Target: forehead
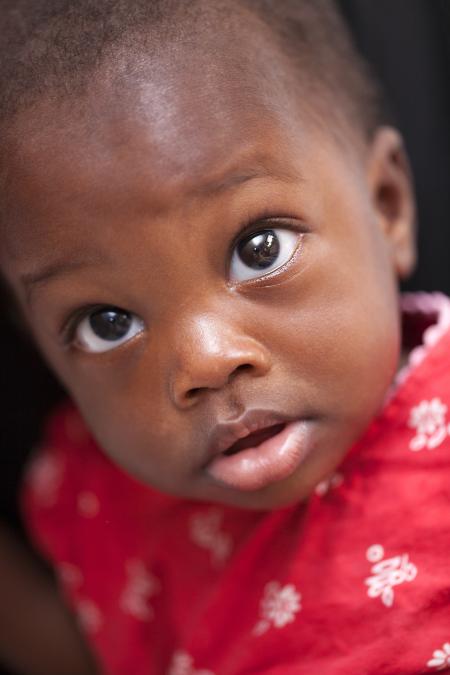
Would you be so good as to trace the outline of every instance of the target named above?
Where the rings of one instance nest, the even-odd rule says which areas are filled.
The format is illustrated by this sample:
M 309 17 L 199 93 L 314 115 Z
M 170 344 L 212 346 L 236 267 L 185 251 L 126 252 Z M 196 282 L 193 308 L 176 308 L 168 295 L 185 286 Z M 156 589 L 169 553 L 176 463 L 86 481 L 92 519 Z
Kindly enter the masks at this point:
M 133 204 L 136 209 L 150 206 L 156 212 L 186 195 L 207 188 L 230 173 L 237 180 L 254 171 L 265 171 L 269 157 L 274 158 L 283 143 L 294 133 L 299 136 L 299 104 L 283 81 L 287 76 L 283 57 L 269 45 L 262 52 L 249 36 L 248 41 L 236 41 L 235 48 L 216 49 L 214 59 L 203 45 L 201 50 L 178 47 L 141 58 L 133 63 L 109 65 L 93 77 L 84 95 L 76 101 L 47 99 L 17 120 L 7 153 L 8 198 L 4 203 L 5 219 L 13 236 L 7 238 L 9 255 L 33 255 L 37 245 L 44 249 L 41 226 L 45 224 L 47 234 L 61 236 L 61 221 L 70 226 L 72 212 L 74 233 L 80 226 L 79 207 L 94 214 L 112 199 L 115 209 Z

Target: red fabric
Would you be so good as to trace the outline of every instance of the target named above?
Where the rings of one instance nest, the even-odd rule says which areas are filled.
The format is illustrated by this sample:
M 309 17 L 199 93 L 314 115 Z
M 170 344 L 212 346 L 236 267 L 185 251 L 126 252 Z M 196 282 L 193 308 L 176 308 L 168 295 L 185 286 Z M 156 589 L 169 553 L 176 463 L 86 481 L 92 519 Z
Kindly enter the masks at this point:
M 110 463 L 90 438 L 74 408 L 67 404 L 50 422 L 45 442 L 29 471 L 23 495 L 26 517 L 45 554 L 54 562 L 69 601 L 76 610 L 107 675 L 238 675 L 242 674 L 285 675 L 409 675 L 450 669 L 450 333 L 446 332 L 408 376 L 332 478 L 320 485 L 308 503 L 267 513 L 254 513 L 216 505 L 192 503 L 160 495 L 136 482 Z

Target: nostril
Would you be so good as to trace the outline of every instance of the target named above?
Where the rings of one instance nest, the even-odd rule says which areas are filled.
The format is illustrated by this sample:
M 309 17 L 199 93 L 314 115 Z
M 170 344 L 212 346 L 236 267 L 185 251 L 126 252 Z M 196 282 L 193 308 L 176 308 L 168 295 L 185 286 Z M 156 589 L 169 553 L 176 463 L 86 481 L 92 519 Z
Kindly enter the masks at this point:
M 185 396 L 187 400 L 191 400 L 197 398 L 204 390 L 218 388 L 214 386 L 209 387 L 198 387 L 189 389 L 186 393 Z M 237 367 L 236 367 L 234 371 L 229 375 L 228 381 L 230 381 L 237 373 L 242 372 L 249 370 L 253 368 L 251 364 L 243 364 Z
M 174 390 L 174 394 L 177 401 L 181 404 L 193 404 L 204 395 L 207 391 L 220 390 L 225 386 L 229 385 L 237 374 L 255 370 L 255 366 L 251 363 L 241 363 L 230 368 L 211 368 L 205 373 L 201 373 L 195 379 L 190 377 L 186 383 L 186 379 L 178 382 Z M 184 385 L 194 383 L 203 384 L 203 386 L 189 387 Z
M 232 381 L 235 377 L 241 373 L 253 370 L 253 368 L 252 364 L 242 364 L 238 366 L 237 366 L 229 376 L 228 378 L 228 382 Z
M 253 366 L 250 364 L 243 364 L 239 366 L 238 366 L 232 374 L 236 374 L 236 373 L 253 369 Z
M 200 393 L 207 389 L 211 389 L 218 388 L 215 386 L 211 386 L 209 387 L 200 387 L 192 388 L 187 391 L 185 395 L 187 400 L 191 400 L 198 397 Z M 251 364 L 242 364 L 235 368 L 228 378 L 228 382 L 239 372 L 250 370 L 253 368 Z
M 190 400 L 197 397 L 198 395 L 202 390 L 202 388 L 192 388 L 186 392 L 186 398 Z

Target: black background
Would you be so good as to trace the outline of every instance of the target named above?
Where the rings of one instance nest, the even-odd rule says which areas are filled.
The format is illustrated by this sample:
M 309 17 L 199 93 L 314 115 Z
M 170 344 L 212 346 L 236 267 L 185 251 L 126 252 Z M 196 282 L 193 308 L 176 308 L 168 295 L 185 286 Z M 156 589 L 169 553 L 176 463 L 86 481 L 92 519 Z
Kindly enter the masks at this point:
M 354 31 L 359 46 L 370 61 L 386 89 L 408 149 L 415 178 L 419 217 L 419 267 L 411 280 L 405 287 L 409 289 L 439 290 L 450 294 L 450 268 L 448 251 L 450 244 L 450 0 L 340 0 L 340 4 Z M 4 308 L 0 304 L 0 341 L 3 357 L 1 367 L 2 412 L 0 420 L 0 451 L 1 455 L 0 506 L 2 516 L 20 533 L 20 526 L 16 506 L 18 482 L 26 457 L 37 441 L 42 420 L 62 392 L 24 336 L 12 327 Z

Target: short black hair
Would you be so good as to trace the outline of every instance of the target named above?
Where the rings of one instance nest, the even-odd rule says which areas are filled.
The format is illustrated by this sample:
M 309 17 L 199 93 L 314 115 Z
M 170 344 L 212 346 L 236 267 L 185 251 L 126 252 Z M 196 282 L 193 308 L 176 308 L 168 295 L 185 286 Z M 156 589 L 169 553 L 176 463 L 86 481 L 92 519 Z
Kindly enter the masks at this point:
M 220 32 L 225 18 L 239 8 L 253 13 L 270 29 L 284 53 L 297 65 L 302 76 L 315 91 L 327 99 L 331 111 L 339 113 L 369 136 L 385 119 L 385 106 L 381 89 L 366 63 L 355 49 L 348 29 L 333 0 L 0 0 L 0 123 L 13 119 L 18 112 L 33 105 L 40 97 L 57 92 L 71 97 L 82 88 L 96 68 L 125 44 L 134 45 L 134 50 L 145 44 L 140 38 L 157 34 L 160 41 L 176 39 L 176 30 L 182 31 L 188 21 L 215 7 L 222 17 L 208 23 L 209 30 Z

